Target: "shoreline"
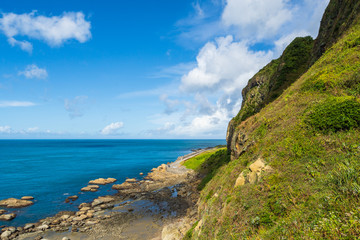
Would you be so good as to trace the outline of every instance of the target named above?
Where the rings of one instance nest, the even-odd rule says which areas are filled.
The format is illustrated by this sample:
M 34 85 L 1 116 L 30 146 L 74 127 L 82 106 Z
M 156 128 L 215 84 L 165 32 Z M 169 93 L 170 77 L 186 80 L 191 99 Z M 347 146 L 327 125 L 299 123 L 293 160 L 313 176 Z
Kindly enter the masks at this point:
M 114 184 L 112 188 L 119 191 L 112 195 L 102 196 L 95 199 L 90 203 L 80 203 L 77 212 L 66 211 L 57 213 L 53 216 L 42 219 L 35 223 L 28 223 L 21 227 L 6 227 L 1 230 L 1 233 L 7 232 L 6 237 L 1 236 L 1 239 L 19 239 L 23 240 L 32 239 L 100 239 L 135 239 L 139 238 L 150 239 L 162 239 L 161 234 L 165 226 L 173 223 L 176 219 L 179 224 L 180 218 L 186 215 L 196 215 L 197 212 L 195 206 L 198 199 L 198 193 L 196 189 L 198 178 L 193 170 L 188 169 L 181 164 L 183 162 L 202 153 L 217 148 L 213 147 L 211 148 L 199 149 L 183 156 L 179 156 L 175 161 L 167 164 L 162 164 L 156 168 L 153 168 L 142 180 L 128 179 L 124 182 L 120 184 Z

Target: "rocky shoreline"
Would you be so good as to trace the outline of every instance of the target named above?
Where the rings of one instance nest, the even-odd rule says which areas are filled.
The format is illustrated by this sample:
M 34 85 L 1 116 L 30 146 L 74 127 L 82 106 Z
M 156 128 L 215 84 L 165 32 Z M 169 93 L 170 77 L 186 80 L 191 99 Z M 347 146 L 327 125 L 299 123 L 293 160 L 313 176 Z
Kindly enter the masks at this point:
M 196 203 L 199 195 L 196 189 L 199 179 L 195 172 L 182 166 L 182 162 L 212 148 L 194 150 L 189 154 L 178 158 L 175 162 L 161 165 L 157 168 L 153 168 L 143 180 L 129 179 L 120 184 L 114 184 L 111 188 L 118 191 L 115 195 L 101 196 L 91 202 L 79 204 L 77 212 L 68 211 L 59 213 L 52 217 L 45 218 L 35 223 L 29 223 L 21 227 L 4 227 L 1 231 L 1 240 L 19 239 L 23 240 L 32 239 L 123 239 L 180 239 L 191 226 L 197 214 Z M 88 186 L 81 189 L 83 191 L 97 191 L 98 185 L 111 184 L 115 182 L 114 178 L 90 180 Z M 78 196 L 69 196 L 66 201 L 75 201 Z M 23 199 L 19 202 L 27 201 Z

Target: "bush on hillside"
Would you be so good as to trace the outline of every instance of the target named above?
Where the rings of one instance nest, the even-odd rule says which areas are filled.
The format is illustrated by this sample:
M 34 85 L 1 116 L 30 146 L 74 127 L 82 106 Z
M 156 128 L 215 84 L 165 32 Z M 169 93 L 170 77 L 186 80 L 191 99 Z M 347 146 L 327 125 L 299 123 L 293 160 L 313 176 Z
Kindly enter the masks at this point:
M 306 122 L 315 129 L 319 131 L 327 133 L 330 132 L 335 132 L 343 130 L 351 130 L 349 129 L 360 127 L 360 103 L 353 99 L 333 98 L 326 102 L 318 104 L 314 107 L 312 112 L 307 116 Z

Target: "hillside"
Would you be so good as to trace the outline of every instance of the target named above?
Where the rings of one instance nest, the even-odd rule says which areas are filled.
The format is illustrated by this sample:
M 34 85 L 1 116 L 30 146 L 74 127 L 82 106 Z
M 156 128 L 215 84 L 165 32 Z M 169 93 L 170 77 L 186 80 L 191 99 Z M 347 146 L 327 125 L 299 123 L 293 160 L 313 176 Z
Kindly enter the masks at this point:
M 208 175 L 202 183 L 199 204 L 198 220 L 186 236 L 187 239 L 354 239 L 360 237 L 360 73 L 360 31 L 359 2 L 347 0 L 331 0 L 322 20 L 319 35 L 314 44 L 310 38 L 298 38 L 288 47 L 280 58 L 273 61 L 252 78 L 243 92 L 244 101 L 240 113 L 230 122 L 227 135 L 228 151 L 220 150 L 205 160 L 197 170 Z M 297 67 L 291 68 L 279 67 L 288 64 L 285 56 L 296 56 L 293 61 Z M 301 49 L 302 55 L 294 54 Z

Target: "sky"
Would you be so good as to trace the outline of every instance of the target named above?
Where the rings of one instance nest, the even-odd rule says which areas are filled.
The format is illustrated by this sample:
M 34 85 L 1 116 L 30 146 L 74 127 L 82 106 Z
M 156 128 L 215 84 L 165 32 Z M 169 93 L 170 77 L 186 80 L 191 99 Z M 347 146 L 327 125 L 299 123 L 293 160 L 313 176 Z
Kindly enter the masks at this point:
M 141 0 L 126 1 L 70 0 L 57 1 L 33 0 L 1 1 L 0 11 L 0 139 L 224 139 L 228 123 L 240 110 L 242 98 L 241 91 L 253 75 L 273 59 L 278 58 L 287 45 L 296 37 L 309 35 L 316 39 L 322 15 L 330 0 L 159 0 L 155 1 Z

